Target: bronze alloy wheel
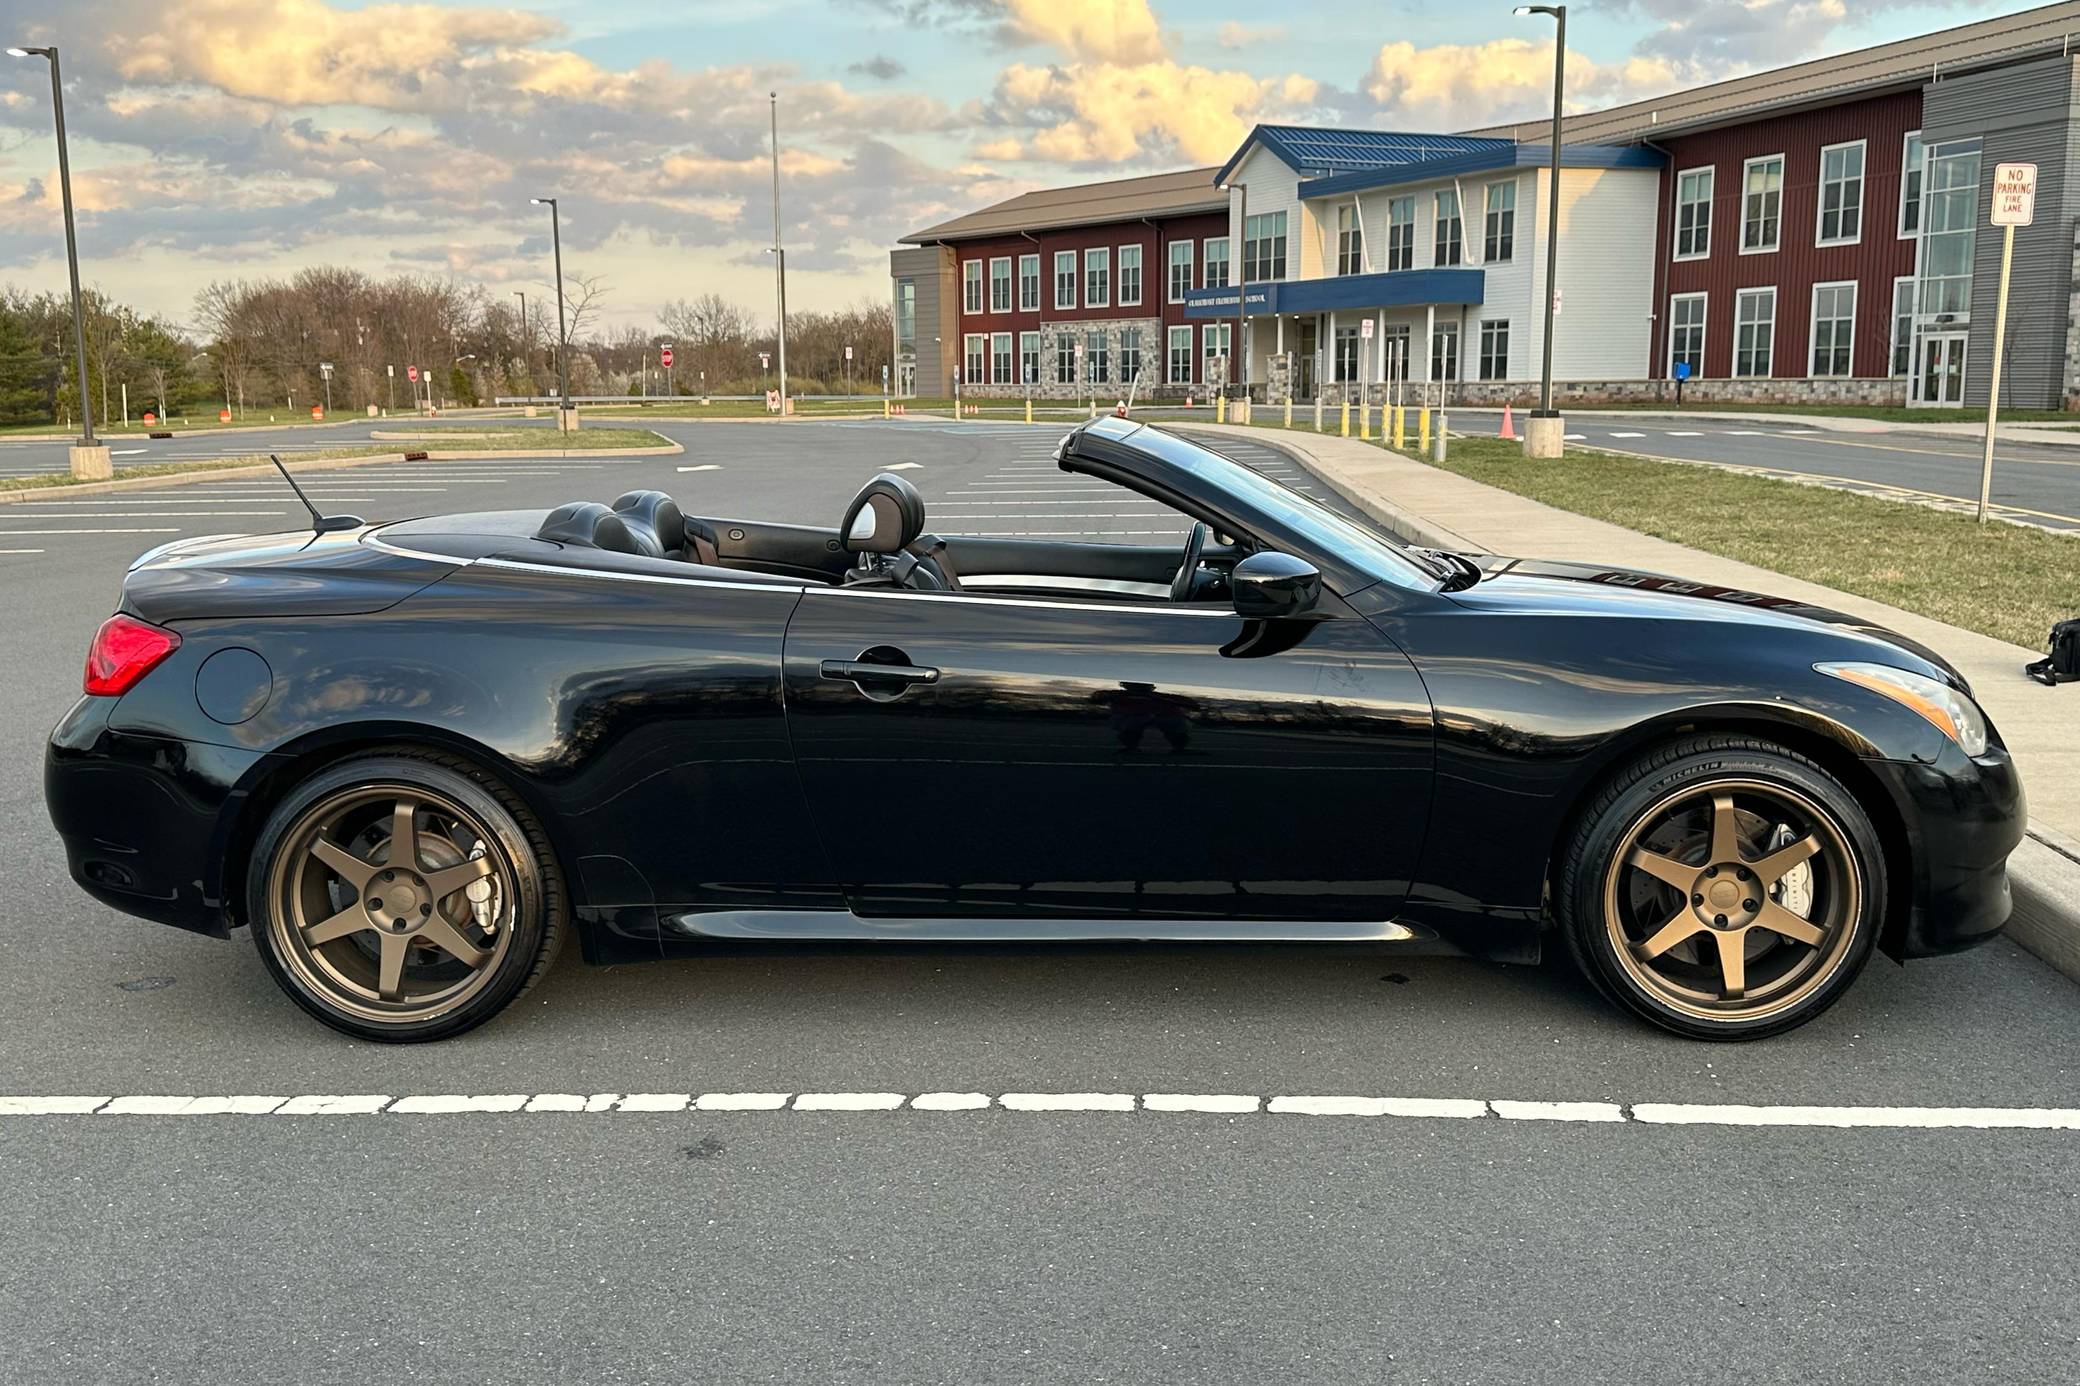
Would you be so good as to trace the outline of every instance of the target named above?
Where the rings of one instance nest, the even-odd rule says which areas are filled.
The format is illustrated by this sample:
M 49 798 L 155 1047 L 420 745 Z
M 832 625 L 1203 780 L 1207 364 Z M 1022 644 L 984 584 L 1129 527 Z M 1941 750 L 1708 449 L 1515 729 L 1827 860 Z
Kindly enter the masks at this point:
M 455 798 L 420 784 L 372 783 L 338 789 L 308 806 L 281 837 L 266 882 L 267 919 L 274 954 L 299 986 L 345 1016 L 379 1025 L 403 1025 L 435 1019 L 467 1004 L 492 982 L 514 941 L 513 913 L 520 898 L 514 865 L 488 825 Z
M 1793 1009 L 1827 985 L 1850 955 L 1862 921 L 1865 870 L 1840 822 L 1815 799 L 1788 784 L 1767 779 L 1727 777 L 1687 783 L 1655 800 L 1626 825 L 1603 876 L 1601 912 L 1613 954 L 1630 979 L 1662 1005 L 1705 1022 L 1758 1021 Z

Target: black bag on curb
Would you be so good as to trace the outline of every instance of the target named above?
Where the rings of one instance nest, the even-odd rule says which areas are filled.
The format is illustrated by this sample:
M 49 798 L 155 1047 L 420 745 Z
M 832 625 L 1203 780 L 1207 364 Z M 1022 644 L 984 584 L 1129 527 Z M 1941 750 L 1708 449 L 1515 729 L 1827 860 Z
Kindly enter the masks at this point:
M 2080 619 L 2061 621 L 2051 629 L 2048 657 L 2025 666 L 2025 674 L 2049 686 L 2064 682 L 2080 681 Z

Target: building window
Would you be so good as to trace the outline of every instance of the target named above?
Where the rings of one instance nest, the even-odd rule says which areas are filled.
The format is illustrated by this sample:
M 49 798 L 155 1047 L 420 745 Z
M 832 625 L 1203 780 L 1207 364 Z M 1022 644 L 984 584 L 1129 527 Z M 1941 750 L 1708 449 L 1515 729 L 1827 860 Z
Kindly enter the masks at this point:
M 963 378 L 970 385 L 982 384 L 987 378 L 987 348 L 988 338 L 986 334 L 970 334 L 965 337 L 965 368 Z
M 1356 326 L 1340 326 L 1335 330 L 1333 376 L 1336 383 L 1352 383 L 1360 380 L 1360 329 Z
M 1059 251 L 1054 254 L 1054 308 L 1058 310 L 1074 310 L 1077 305 L 1077 256 L 1075 251 Z
M 1969 324 L 1981 149 L 1978 138 L 1933 145 L 1926 158 L 1922 224 L 1920 229 L 1918 321 L 1924 324 L 1934 320 L 1961 327 Z
M 991 348 L 991 382 L 995 384 L 1015 384 L 1013 376 L 1012 335 L 1008 333 L 997 333 L 992 335 Z
M 894 310 L 897 355 L 914 358 L 916 347 L 916 285 L 913 277 L 896 280 Z
M 1202 329 L 1202 353 L 1209 362 L 1203 375 L 1208 385 L 1220 380 L 1224 383 L 1232 378 L 1228 361 L 1232 339 L 1232 323 L 1206 324 Z
M 1773 343 L 1776 291 L 1773 287 L 1738 291 L 1732 375 L 1737 378 L 1763 378 L 1772 374 Z
M 963 264 L 963 308 L 966 315 L 979 315 L 983 310 L 983 262 L 971 259 Z
M 1020 382 L 1029 385 L 1037 382 L 1040 368 L 1041 338 L 1039 332 L 1029 332 L 1019 333 Z M 1037 282 L 1037 256 L 1035 260 L 1035 276 Z
M 1481 326 L 1479 368 L 1479 379 L 1486 381 L 1507 380 L 1509 371 L 1509 323 L 1505 320 L 1483 320 Z
M 1206 238 L 1203 244 L 1203 267 L 1202 288 L 1226 287 L 1230 282 L 1230 268 L 1229 237 Z
M 1898 238 L 1903 239 L 1913 238 L 1919 231 L 1924 149 L 1920 130 L 1909 132 L 1904 138 L 1900 186 L 1901 194 L 1898 223 Z
M 1412 327 L 1406 324 L 1387 324 L 1380 345 L 1380 374 L 1386 379 L 1407 382 L 1410 378 L 1410 355 L 1412 347 Z
M 1085 308 L 1109 307 L 1111 294 L 1111 251 L 1109 247 L 1089 248 L 1084 253 L 1085 285 Z
M 1677 177 L 1675 220 L 1675 259 L 1703 258 L 1709 255 L 1712 201 L 1716 170 L 1710 167 L 1682 171 Z
M 1810 337 L 1810 374 L 1815 377 L 1847 377 L 1853 374 L 1853 341 L 1857 284 L 1853 281 L 1816 284 L 1813 289 Z
M 1286 270 L 1287 214 L 1283 211 L 1252 215 L 1245 220 L 1244 277 L 1246 282 L 1257 283 L 1284 279 Z
M 1459 325 L 1453 321 L 1437 325 L 1431 340 L 1430 376 L 1435 381 L 1455 381 L 1459 379 L 1460 362 L 1459 339 Z
M 1337 214 L 1338 255 L 1336 272 L 1341 276 L 1362 274 L 1364 261 L 1362 235 L 1357 207 L 1354 203 L 1338 205 Z
M 1457 266 L 1463 262 L 1463 226 L 1457 190 L 1443 190 L 1435 195 L 1435 219 L 1434 262 L 1437 267 Z
M 1087 331 L 1085 335 L 1085 349 L 1086 381 L 1092 383 L 1107 383 L 1110 379 L 1108 337 L 1103 329 Z
M 1194 243 L 1188 239 L 1170 243 L 1168 254 L 1168 301 L 1172 303 L 1182 303 L 1193 287 Z
M 992 313 L 1007 313 L 1011 311 L 1013 302 L 1012 260 L 1007 256 L 990 260 L 990 301 Z
M 1677 364 L 1688 364 L 1691 378 L 1703 377 L 1705 368 L 1705 336 L 1709 296 L 1703 293 L 1674 295 L 1670 301 L 1668 375 L 1675 378 Z
M 1126 327 L 1120 333 L 1119 378 L 1122 384 L 1133 385 L 1141 370 L 1141 329 L 1137 327 Z
M 1775 252 L 1779 245 L 1784 159 L 1782 155 L 1746 160 L 1743 167 L 1743 187 L 1744 191 L 1741 253 Z
M 1501 263 L 1513 259 L 1516 182 L 1512 180 L 1488 185 L 1485 192 L 1485 232 L 1483 258 L 1484 263 Z
M 1038 254 L 1026 254 L 1019 258 L 1019 309 L 1026 312 L 1037 312 L 1040 307 L 1040 258 Z
M 1075 334 L 1067 332 L 1057 332 L 1055 336 L 1055 380 L 1057 384 L 1072 385 L 1077 382 L 1077 359 L 1079 352 Z
M 1860 240 L 1864 182 L 1865 141 L 1825 147 L 1822 151 L 1816 245 L 1854 244 Z
M 1168 371 L 1167 378 L 1170 383 L 1188 384 L 1193 380 L 1192 329 L 1188 326 L 1168 328 Z
M 1902 276 L 1894 280 L 1890 350 L 1890 375 L 1904 378 L 1910 374 L 1914 341 L 1914 294 L 1915 282 L 1912 276 Z
M 1387 271 L 1405 271 L 1413 268 L 1413 252 L 1416 228 L 1415 198 L 1411 195 L 1392 198 L 1388 200 Z
M 1120 246 L 1118 254 L 1119 290 L 1118 301 L 1121 306 L 1139 306 L 1142 301 L 1143 263 L 1143 249 L 1140 245 Z

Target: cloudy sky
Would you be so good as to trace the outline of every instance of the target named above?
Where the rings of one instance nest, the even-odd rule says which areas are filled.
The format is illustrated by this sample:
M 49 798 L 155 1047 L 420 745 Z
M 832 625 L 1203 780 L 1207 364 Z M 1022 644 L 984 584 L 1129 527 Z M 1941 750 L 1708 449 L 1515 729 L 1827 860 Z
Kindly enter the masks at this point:
M 768 91 L 780 95 L 783 217 L 791 305 L 830 307 L 886 292 L 886 252 L 897 235 L 1033 187 L 1221 162 L 1257 119 L 1442 131 L 1542 113 L 1550 100 L 1550 25 L 1510 16 L 1511 2 L 1145 0 L 417 0 L 0 0 L 0 39 L 61 46 L 86 278 L 121 298 L 180 320 L 207 279 L 281 274 L 314 262 L 459 277 L 501 292 L 547 285 L 548 227 L 531 194 L 563 197 L 566 268 L 607 280 L 607 322 L 647 323 L 657 302 L 714 290 L 770 311 Z M 1865 0 L 1577 0 L 1570 18 L 1569 102 L 1586 109 L 2019 9 L 2023 4 Z M 60 290 L 64 277 L 47 70 L 41 62 L 0 59 L 0 283 Z

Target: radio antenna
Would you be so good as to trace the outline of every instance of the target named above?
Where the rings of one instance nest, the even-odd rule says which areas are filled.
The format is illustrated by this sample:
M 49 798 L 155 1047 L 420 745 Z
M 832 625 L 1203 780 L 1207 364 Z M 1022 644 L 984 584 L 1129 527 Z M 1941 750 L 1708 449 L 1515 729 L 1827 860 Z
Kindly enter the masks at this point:
M 270 453 L 269 457 L 289 486 L 311 515 L 313 532 L 318 535 L 362 527 L 365 522 L 361 517 L 349 515 L 333 516 L 329 517 L 322 514 L 295 480 L 278 455 Z

